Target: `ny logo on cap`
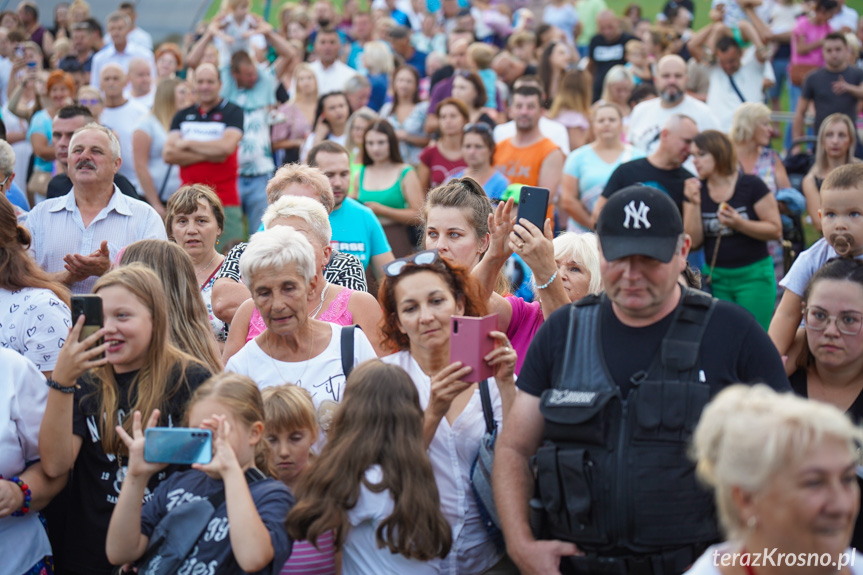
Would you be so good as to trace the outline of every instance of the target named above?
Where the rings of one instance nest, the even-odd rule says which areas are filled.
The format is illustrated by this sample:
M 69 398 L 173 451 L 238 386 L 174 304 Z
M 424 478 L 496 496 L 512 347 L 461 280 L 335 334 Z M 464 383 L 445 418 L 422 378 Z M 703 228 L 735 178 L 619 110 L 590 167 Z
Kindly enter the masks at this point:
M 651 208 L 641 201 L 639 206 L 636 208 L 634 199 L 624 207 L 625 219 L 623 226 L 628 229 L 632 228 L 641 230 L 642 226 L 646 229 L 652 228 L 647 216 L 647 215 Z

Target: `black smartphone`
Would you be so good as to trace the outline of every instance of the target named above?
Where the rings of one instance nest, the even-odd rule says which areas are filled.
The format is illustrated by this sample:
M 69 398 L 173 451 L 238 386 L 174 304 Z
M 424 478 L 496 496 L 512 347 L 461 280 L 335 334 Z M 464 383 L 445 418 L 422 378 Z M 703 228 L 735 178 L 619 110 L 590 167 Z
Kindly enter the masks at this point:
M 550 192 L 547 188 L 543 188 L 530 186 L 522 186 L 520 193 L 516 223 L 521 219 L 526 219 L 536 226 L 540 231 L 544 230 L 545 219 L 549 217 L 549 206 Z
M 103 327 L 103 310 L 101 297 L 93 294 L 73 296 L 71 299 L 71 308 L 73 325 L 81 315 L 85 315 L 85 321 L 78 340 L 81 341 L 93 334 Z M 102 343 L 101 338 L 97 346 Z

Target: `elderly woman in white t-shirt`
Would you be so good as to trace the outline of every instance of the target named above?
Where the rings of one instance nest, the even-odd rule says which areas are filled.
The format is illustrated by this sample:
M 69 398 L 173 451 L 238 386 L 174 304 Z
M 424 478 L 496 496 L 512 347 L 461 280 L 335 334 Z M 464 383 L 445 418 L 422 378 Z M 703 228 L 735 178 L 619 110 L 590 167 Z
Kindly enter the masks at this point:
M 344 363 L 350 368 L 366 360 L 378 357 L 362 330 L 355 329 L 353 336 L 353 357 L 343 362 L 342 330 L 348 328 L 311 318 L 308 308 L 309 294 L 314 291 L 320 278 L 316 272 L 314 249 L 303 234 L 289 226 L 276 226 L 252 237 L 240 260 L 241 273 L 267 329 L 250 341 L 227 362 L 226 370 L 251 377 L 260 388 L 291 383 L 306 389 L 312 396 L 322 431 L 327 431 L 334 410 L 342 399 L 346 377 Z
M 486 428 L 478 383 L 463 382 L 472 369 L 450 359 L 450 319 L 455 315 L 480 317 L 486 314 L 486 305 L 474 280 L 465 268 L 448 263 L 433 249 L 390 262 L 384 269 L 386 276 L 379 290 L 379 297 L 384 313 L 383 331 L 386 343 L 395 353 L 383 358 L 384 362 L 400 366 L 410 375 L 419 392 L 421 406 L 424 411 L 424 437 L 440 494 L 441 509 L 453 529 L 453 544 L 449 555 L 439 563 L 440 573 L 450 575 L 476 575 L 487 572 L 502 573 L 510 563 L 496 548 L 485 527 L 470 484 L 470 472 Z M 504 422 L 515 395 L 515 369 L 516 354 L 504 333 L 493 331 L 488 335 L 497 341 L 497 347 L 483 358 L 493 370 L 493 377 L 487 380 L 495 420 L 499 426 Z
M 740 575 L 786 573 L 841 573 L 846 575 L 863 573 L 863 567 L 852 565 L 854 550 L 849 547 L 860 503 L 860 493 L 856 472 L 861 459 L 858 450 L 863 434 L 844 413 L 832 405 L 790 394 L 779 394 L 764 386 L 735 385 L 724 390 L 705 408 L 693 438 L 699 477 L 714 488 L 719 518 L 728 540 L 707 550 L 688 572 L 692 575 Z

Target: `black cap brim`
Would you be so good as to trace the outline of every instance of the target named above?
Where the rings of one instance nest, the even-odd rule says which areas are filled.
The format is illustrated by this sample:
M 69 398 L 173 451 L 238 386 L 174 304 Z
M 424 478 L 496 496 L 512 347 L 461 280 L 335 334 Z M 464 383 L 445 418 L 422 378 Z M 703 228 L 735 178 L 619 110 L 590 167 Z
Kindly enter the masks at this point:
M 603 256 L 606 261 L 614 261 L 626 257 L 636 255 L 649 257 L 664 263 L 670 262 L 676 252 L 678 243 L 678 237 L 664 237 L 660 238 L 650 237 L 634 237 L 630 236 L 622 237 L 611 237 L 599 235 Z

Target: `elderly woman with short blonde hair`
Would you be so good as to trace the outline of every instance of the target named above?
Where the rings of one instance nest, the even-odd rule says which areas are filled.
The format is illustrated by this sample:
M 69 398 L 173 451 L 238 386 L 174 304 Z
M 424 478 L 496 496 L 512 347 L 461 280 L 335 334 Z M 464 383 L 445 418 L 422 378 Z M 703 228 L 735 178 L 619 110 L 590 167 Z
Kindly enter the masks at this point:
M 226 371 L 248 376 L 261 388 L 291 383 L 306 389 L 312 396 L 321 429 L 326 430 L 331 414 L 342 398 L 348 369 L 377 356 L 366 335 L 359 329 L 352 330 L 353 357 L 342 357 L 347 348 L 343 343 L 342 326 L 316 319 L 317 313 L 309 313 L 312 293 L 318 291 L 322 282 L 320 248 L 313 245 L 304 233 L 293 228 L 291 222 L 302 227 L 309 224 L 297 216 L 282 218 L 268 213 L 268 221 L 277 223 L 271 228 L 252 237 L 240 260 L 241 274 L 266 329 L 243 346 L 226 364 Z M 281 199 L 282 205 L 293 200 L 302 203 L 303 198 L 288 198 Z
M 852 566 L 853 551 L 849 546 L 860 504 L 860 493 L 856 472 L 860 459 L 858 446 L 863 442 L 863 431 L 835 406 L 789 394 L 779 394 L 763 385 L 734 385 L 722 391 L 705 408 L 693 438 L 698 477 L 714 490 L 719 519 L 727 538 L 726 542 L 709 548 L 687 573 L 691 575 L 735 575 L 783 573 L 863 573 L 863 566 Z M 781 557 L 774 568 L 764 553 L 771 553 L 774 561 Z
M 323 274 L 332 252 L 330 242 L 332 233 L 327 213 L 318 201 L 303 196 L 287 195 L 280 198 L 266 210 L 263 220 L 266 230 L 281 225 L 290 226 L 304 235 L 314 249 L 316 285 L 309 294 L 308 314 L 311 318 L 344 326 L 354 324 L 359 325 L 376 347 L 380 339 L 378 324 L 381 319 L 381 310 L 375 298 L 366 292 L 354 290 L 328 282 Z M 232 328 L 222 357 L 226 361 L 244 345 L 266 329 L 265 323 L 254 303 L 254 293 L 252 299 L 246 301 L 238 309 L 231 324 Z

